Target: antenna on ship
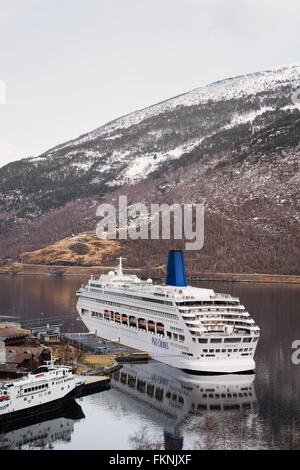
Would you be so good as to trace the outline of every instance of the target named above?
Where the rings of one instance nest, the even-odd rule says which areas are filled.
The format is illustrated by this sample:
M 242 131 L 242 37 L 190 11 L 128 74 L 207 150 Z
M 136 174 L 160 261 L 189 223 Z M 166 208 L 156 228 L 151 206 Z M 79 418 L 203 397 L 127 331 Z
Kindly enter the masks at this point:
M 116 271 L 118 276 L 123 276 L 122 264 L 122 260 L 127 259 L 121 256 L 118 258 L 116 259 L 119 259 L 119 265 Z

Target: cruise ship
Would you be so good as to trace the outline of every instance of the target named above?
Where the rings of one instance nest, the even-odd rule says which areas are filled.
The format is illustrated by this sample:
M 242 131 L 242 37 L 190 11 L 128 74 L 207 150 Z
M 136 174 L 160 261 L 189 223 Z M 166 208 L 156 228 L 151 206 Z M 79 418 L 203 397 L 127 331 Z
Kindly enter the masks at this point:
M 216 374 L 250 372 L 255 369 L 254 356 L 260 334 L 260 330 L 238 299 L 227 294 L 214 293 L 214 290 L 189 286 L 187 284 L 183 251 L 169 251 L 165 285 L 155 285 L 151 279 L 144 281 L 137 276 L 123 273 L 121 256 L 117 270 L 101 275 L 99 279 L 92 276 L 88 283 L 77 291 L 77 310 L 83 322 L 91 333 L 106 339 L 116 341 L 134 348 L 148 352 L 151 358 L 191 373 Z

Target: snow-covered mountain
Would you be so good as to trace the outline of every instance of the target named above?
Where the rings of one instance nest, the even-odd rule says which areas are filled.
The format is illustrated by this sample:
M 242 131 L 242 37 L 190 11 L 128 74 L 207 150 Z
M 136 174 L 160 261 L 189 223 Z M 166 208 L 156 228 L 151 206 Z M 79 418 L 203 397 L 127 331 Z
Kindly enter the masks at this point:
M 0 169 L 0 226 L 3 233 L 0 244 L 4 253 L 37 247 L 70 233 L 70 225 L 75 232 L 94 216 L 96 202 L 99 197 L 111 197 L 120 190 L 134 198 L 182 202 L 196 202 L 201 198 L 206 198 L 209 210 L 235 221 L 250 222 L 244 218 L 250 215 L 252 230 L 256 227 L 267 237 L 286 236 L 299 224 L 299 179 L 300 107 L 297 90 L 300 90 L 300 64 L 219 81 L 119 118 L 78 138 L 54 147 L 38 157 L 14 162 Z M 51 235 L 41 235 L 41 230 L 46 233 L 45 225 L 55 213 L 58 219 L 72 206 L 74 211 L 70 221 Z M 248 208 L 254 206 L 256 201 L 263 212 Z M 7 241 L 9 235 L 14 240 L 9 249 Z M 40 244 L 32 233 L 40 234 Z M 24 239 L 24 227 L 28 235 Z M 297 246 L 295 235 L 291 237 Z M 82 211 L 89 216 L 82 217 Z
M 147 108 L 126 115 L 74 140 L 61 145 L 44 154 L 44 158 L 54 157 L 62 154 L 74 160 L 71 165 L 80 172 L 89 170 L 98 162 L 98 180 L 115 166 L 121 171 L 115 172 L 114 181 L 108 181 L 108 184 L 121 184 L 139 180 L 148 175 L 163 162 L 177 158 L 199 146 L 205 147 L 205 140 L 218 133 L 246 123 L 252 123 L 261 116 L 278 110 L 291 111 L 300 109 L 300 104 L 292 102 L 293 91 L 300 89 L 300 65 L 280 68 L 265 72 L 233 78 L 211 84 Z M 39 162 L 41 156 L 30 161 Z M 80 154 L 79 160 L 73 157 Z

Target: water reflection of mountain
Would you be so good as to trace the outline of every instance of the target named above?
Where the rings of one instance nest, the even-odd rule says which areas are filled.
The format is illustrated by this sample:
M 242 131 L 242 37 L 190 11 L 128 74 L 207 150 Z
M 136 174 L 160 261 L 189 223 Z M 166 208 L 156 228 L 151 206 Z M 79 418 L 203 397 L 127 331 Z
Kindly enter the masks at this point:
M 46 414 L 41 417 L 37 417 L 20 421 L 14 424 L 7 425 L 1 432 L 0 437 L 0 449 L 8 449 L 10 450 L 26 448 L 34 448 L 51 449 L 54 443 L 59 441 L 63 441 L 67 442 L 71 441 L 71 436 L 74 431 L 74 423 L 79 420 L 85 417 L 81 408 L 74 399 L 68 405 L 60 409 Z
M 127 365 L 115 373 L 112 379 L 112 387 L 127 395 L 128 400 L 133 399 L 136 407 L 141 413 L 149 415 L 164 428 L 165 449 L 181 449 L 183 445 L 182 429 L 184 424 L 189 417 L 202 416 L 208 413 L 224 413 L 247 410 L 256 412 L 256 396 L 254 386 L 255 375 L 251 374 L 247 375 L 194 376 L 163 364 L 152 361 L 147 365 Z

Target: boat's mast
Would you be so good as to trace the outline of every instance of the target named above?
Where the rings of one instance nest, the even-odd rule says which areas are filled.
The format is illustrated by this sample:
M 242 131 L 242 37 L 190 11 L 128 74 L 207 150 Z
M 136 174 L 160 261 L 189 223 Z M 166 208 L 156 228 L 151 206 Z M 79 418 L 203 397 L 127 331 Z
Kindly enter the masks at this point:
M 122 260 L 127 258 L 123 258 L 121 255 L 119 258 L 116 259 L 119 259 L 119 265 L 117 269 L 117 275 L 119 276 L 123 276 L 122 264 Z

